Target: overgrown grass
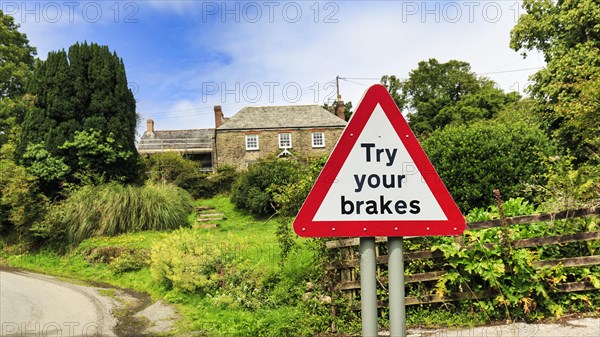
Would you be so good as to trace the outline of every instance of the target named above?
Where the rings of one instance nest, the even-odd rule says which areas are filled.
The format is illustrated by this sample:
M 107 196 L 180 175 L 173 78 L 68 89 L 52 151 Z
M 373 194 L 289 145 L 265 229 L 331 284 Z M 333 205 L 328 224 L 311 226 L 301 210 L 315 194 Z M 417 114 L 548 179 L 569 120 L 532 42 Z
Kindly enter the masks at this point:
M 60 228 L 64 228 L 71 243 L 78 243 L 88 238 L 98 236 L 109 236 L 145 230 L 163 230 L 179 228 L 188 224 L 188 216 L 192 209 L 192 200 L 188 193 L 174 186 L 166 186 L 146 185 L 141 187 L 125 186 L 118 184 L 110 184 L 97 187 L 86 186 L 76 192 L 62 203 L 53 209 L 50 219 L 56 222 Z
M 331 295 L 329 289 L 319 289 L 312 241 L 293 236 L 295 247 L 284 262 L 281 257 L 281 251 L 276 234 L 279 224 L 273 219 L 257 218 L 235 209 L 226 195 L 200 201 L 203 206 L 210 206 L 225 214 L 226 220 L 217 221 L 218 227 L 209 229 L 182 228 L 175 230 L 128 233 L 112 237 L 103 236 L 86 239 L 64 256 L 48 251 L 35 253 L 4 255 L 10 265 L 55 275 L 74 277 L 83 280 L 103 282 L 148 293 L 155 299 L 161 298 L 176 305 L 183 317 L 174 334 L 183 335 L 193 331 L 195 335 L 211 337 L 255 336 L 313 336 L 320 332 L 328 332 L 332 319 L 336 321 L 339 333 L 356 334 L 360 331 L 360 320 L 357 312 L 342 312 L 344 298 L 332 298 L 337 305 L 337 319 L 331 316 L 330 307 L 322 297 Z M 484 324 L 501 317 L 503 312 L 496 307 L 488 307 L 485 312 L 479 307 L 489 302 L 471 306 L 471 301 L 407 307 L 407 315 L 409 327 L 466 326 Z M 554 300 L 565 312 L 581 310 L 583 302 L 598 303 L 598 294 L 567 294 Z M 441 242 L 439 238 L 421 242 L 417 239 L 405 241 L 411 250 L 427 249 Z M 597 268 L 593 268 L 567 277 L 579 280 L 576 276 L 597 275 Z M 388 326 L 387 313 L 384 309 L 380 318 L 380 327 Z M 421 272 L 412 261 L 405 267 L 412 273 Z M 152 275 L 157 262 L 163 275 Z M 589 220 L 580 220 L 582 226 L 591 230 Z M 192 273 L 203 273 L 201 278 Z M 407 286 L 407 295 L 412 291 Z
M 307 248 L 308 240 L 297 238 L 299 248 L 290 255 L 286 262 L 282 263 L 275 233 L 278 224 L 274 220 L 259 219 L 235 209 L 227 197 L 222 196 L 201 201 L 201 205 L 213 207 L 224 213 L 227 219 L 218 222 L 219 228 L 207 229 L 184 228 L 172 231 L 145 231 L 114 236 L 95 237 L 83 240 L 78 246 L 65 255 L 60 255 L 50 251 L 4 256 L 9 265 L 55 275 L 66 276 L 88 281 L 102 282 L 149 293 L 156 299 L 162 298 L 177 305 L 183 317 L 174 334 L 179 335 L 192 331 L 204 336 L 311 336 L 328 328 L 328 307 L 315 298 L 305 301 L 301 299 L 314 270 L 312 250 Z M 151 251 L 162 244 L 163 249 L 176 244 L 176 236 L 187 236 L 200 240 L 199 244 L 233 254 L 233 258 L 226 271 L 217 281 L 217 287 L 209 287 L 202 292 L 168 287 L 153 280 L 150 261 L 138 269 L 118 273 L 114 266 L 118 259 L 107 255 L 105 259 L 98 257 L 106 252 L 127 254 L 132 251 Z

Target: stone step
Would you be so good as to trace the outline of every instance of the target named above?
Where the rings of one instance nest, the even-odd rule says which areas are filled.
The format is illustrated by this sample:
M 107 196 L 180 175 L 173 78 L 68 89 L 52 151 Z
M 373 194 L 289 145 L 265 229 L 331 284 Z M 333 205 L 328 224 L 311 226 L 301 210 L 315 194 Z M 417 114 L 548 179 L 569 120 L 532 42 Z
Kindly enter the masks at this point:
M 194 229 L 210 229 L 217 228 L 220 226 L 217 224 L 211 223 L 213 224 L 196 224 L 191 227 Z
M 208 217 L 204 218 L 196 218 L 196 222 L 205 222 L 216 221 L 225 220 L 225 218 L 223 217 Z

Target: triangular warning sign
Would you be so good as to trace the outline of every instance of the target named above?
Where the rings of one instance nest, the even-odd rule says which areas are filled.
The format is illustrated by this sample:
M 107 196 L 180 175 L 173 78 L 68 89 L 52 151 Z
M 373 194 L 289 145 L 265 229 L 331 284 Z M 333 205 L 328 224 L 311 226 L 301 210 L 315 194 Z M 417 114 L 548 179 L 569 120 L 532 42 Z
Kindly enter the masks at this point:
M 457 235 L 465 230 L 465 220 L 386 88 L 381 85 L 374 85 L 368 89 L 340 138 L 294 222 L 294 230 L 298 235 L 308 237 L 348 237 Z

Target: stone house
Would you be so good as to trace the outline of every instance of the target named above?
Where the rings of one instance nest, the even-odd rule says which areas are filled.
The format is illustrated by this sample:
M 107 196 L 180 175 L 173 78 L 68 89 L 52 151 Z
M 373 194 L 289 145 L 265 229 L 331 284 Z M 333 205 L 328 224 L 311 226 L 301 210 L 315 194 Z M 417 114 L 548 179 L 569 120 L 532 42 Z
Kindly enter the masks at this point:
M 216 131 L 214 159 L 214 166 L 230 165 L 235 167 L 239 170 L 245 169 L 254 162 L 271 155 L 284 156 L 300 155 L 305 156 L 318 156 L 330 153 L 338 140 L 347 123 L 344 119 L 343 103 L 340 108 L 335 114 L 315 105 L 245 107 L 232 117 L 225 119 L 220 106 L 214 106 Z
M 230 165 L 241 171 L 258 160 L 272 155 L 282 156 L 319 156 L 331 152 L 345 127 L 343 104 L 340 104 L 341 108 L 334 114 L 317 105 L 246 107 L 230 118 L 225 118 L 221 106 L 214 106 L 215 128 L 182 130 L 154 130 L 154 120 L 147 119 L 147 129 L 142 136 L 138 145 L 138 152 L 143 155 L 164 152 L 180 152 L 188 158 L 202 162 L 202 169 L 208 171 L 219 166 Z
M 206 129 L 172 130 L 154 130 L 154 122 L 152 119 L 147 119 L 147 128 L 142 136 L 138 145 L 138 153 L 145 155 L 164 152 L 179 152 L 187 158 L 201 162 L 203 171 L 212 171 L 213 165 L 213 154 L 215 146 L 214 140 L 215 138 L 215 129 L 210 128 Z

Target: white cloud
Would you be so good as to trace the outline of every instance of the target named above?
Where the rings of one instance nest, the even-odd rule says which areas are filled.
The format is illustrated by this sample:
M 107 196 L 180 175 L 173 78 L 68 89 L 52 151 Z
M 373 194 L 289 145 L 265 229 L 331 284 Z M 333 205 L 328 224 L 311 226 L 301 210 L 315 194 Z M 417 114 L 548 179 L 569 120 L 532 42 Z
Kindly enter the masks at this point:
M 244 21 L 242 16 L 240 22 L 216 22 L 211 25 L 199 24 L 193 34 L 195 47 L 213 53 L 226 55 L 230 63 L 216 67 L 200 66 L 181 76 L 188 79 L 182 82 L 196 89 L 197 94 L 175 104 L 189 104 L 198 108 L 210 109 L 214 104 L 222 104 L 226 115 L 232 115 L 245 105 L 295 104 L 295 93 L 292 89 L 286 94 L 282 88 L 294 89 L 296 82 L 303 91 L 303 96 L 297 103 L 321 103 L 333 89 L 326 85 L 338 75 L 351 78 L 375 78 L 371 80 L 342 81 L 340 85 L 342 96 L 356 105 L 368 85 L 378 82 L 378 78 L 385 74 L 394 74 L 403 78 L 422 60 L 436 58 L 442 62 L 454 59 L 470 62 L 474 72 L 484 73 L 544 66 L 540 57 L 531 57 L 526 60 L 508 47 L 510 30 L 514 25 L 513 3 L 498 3 L 498 7 L 487 7 L 487 12 L 482 9 L 485 4 L 462 8 L 462 17 L 439 6 L 439 13 L 430 12 L 433 7 L 422 8 L 421 2 L 415 2 L 416 14 L 407 3 L 396 2 L 371 4 L 367 2 L 339 3 L 336 15 L 337 23 L 314 23 L 315 12 L 308 7 L 312 4 L 302 4 L 304 17 L 296 23 L 290 23 L 274 14 L 272 22 L 264 18 L 255 23 Z M 485 75 L 497 81 L 504 90 L 522 90 L 527 81 L 527 76 L 536 70 Z M 200 127 L 213 125 L 212 115 L 208 115 Z M 257 86 L 262 92 L 261 100 L 254 100 Z M 213 95 L 202 94 L 202 88 L 212 90 Z M 267 82 L 278 82 L 278 87 L 266 85 Z M 321 90 L 316 96 L 316 82 Z M 423 15 L 420 10 L 430 10 Z
M 373 1 L 331 2 L 281 2 L 240 2 L 150 1 L 137 4 L 142 13 L 153 12 L 144 18 L 169 17 L 168 23 L 179 28 L 187 43 L 180 46 L 182 52 L 199 54 L 199 62 L 182 65 L 174 55 L 173 68 L 138 63 L 136 59 L 126 59 L 126 64 L 135 64 L 135 77 L 128 71 L 129 78 L 136 81 L 140 90 L 138 110 L 143 116 L 155 118 L 157 128 L 189 128 L 214 126 L 212 106 L 221 104 L 226 115 L 230 116 L 246 105 L 320 104 L 333 93 L 334 87 L 330 86 L 336 75 L 349 78 L 374 78 L 369 80 L 353 79 L 340 82 L 340 90 L 344 100 L 357 104 L 369 84 L 377 83 L 381 75 L 390 74 L 405 78 L 419 61 L 435 58 L 442 62 L 455 59 L 469 62 L 476 73 L 486 73 L 505 90 L 523 90 L 528 78 L 535 70 L 498 73 L 493 72 L 540 67 L 544 65 L 542 58 L 534 53 L 526 60 L 508 47 L 510 32 L 520 11 L 516 2 L 445 2 L 404 1 L 378 2 Z M 114 9 L 108 8 L 113 2 L 103 4 L 103 18 L 97 23 L 89 23 L 93 8 L 89 7 L 89 14 L 82 11 L 86 2 L 81 2 L 72 20 L 34 23 L 26 16 L 22 26 L 43 59 L 48 51 L 70 46 L 74 42 L 84 40 L 101 25 L 114 21 Z M 294 91 L 301 87 L 303 95 L 296 101 Z M 125 19 L 125 7 L 120 7 L 119 20 Z M 177 21 L 170 17 L 175 12 Z

